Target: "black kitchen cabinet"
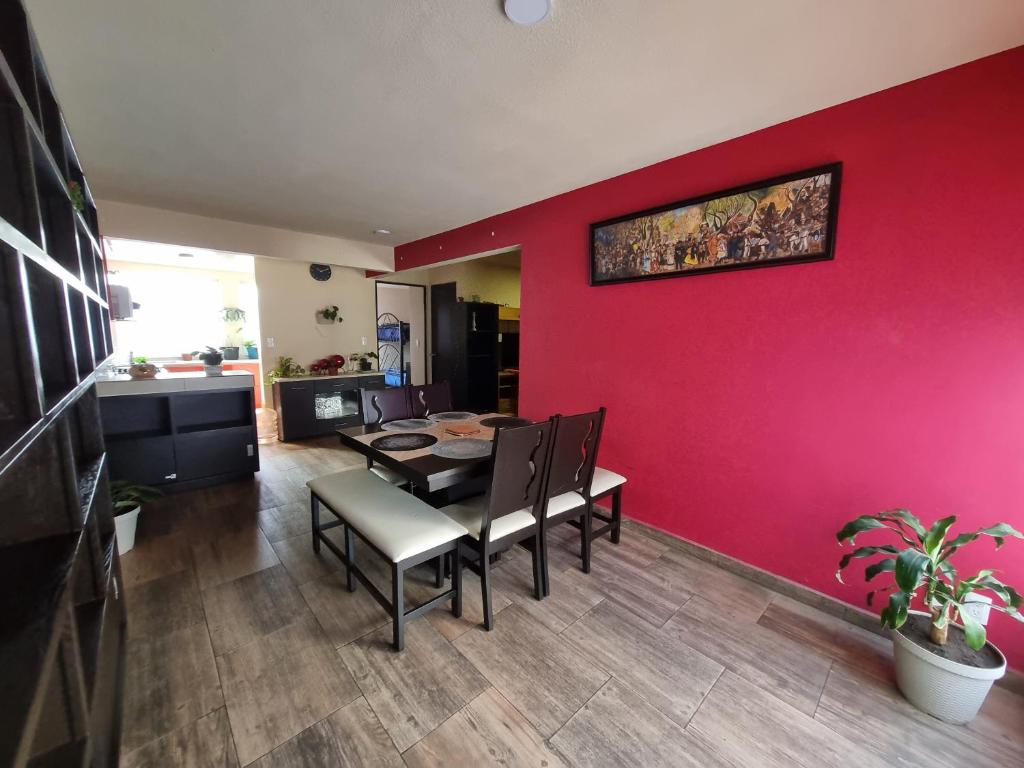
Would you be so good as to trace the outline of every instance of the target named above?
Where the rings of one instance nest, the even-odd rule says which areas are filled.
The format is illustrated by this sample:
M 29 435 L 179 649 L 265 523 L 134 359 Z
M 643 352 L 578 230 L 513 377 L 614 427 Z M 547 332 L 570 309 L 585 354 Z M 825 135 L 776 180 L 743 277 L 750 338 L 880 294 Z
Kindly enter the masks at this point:
M 182 489 L 206 486 L 250 475 L 259 469 L 253 389 L 237 389 L 112 396 L 99 398 L 104 432 L 110 458 L 110 473 L 112 478 L 140 484 Z
M 313 377 L 296 380 L 274 382 L 273 394 L 278 420 L 278 433 L 280 441 L 289 441 L 331 433 L 336 429 L 362 424 L 360 389 L 385 387 L 385 377 L 381 374 L 333 377 Z

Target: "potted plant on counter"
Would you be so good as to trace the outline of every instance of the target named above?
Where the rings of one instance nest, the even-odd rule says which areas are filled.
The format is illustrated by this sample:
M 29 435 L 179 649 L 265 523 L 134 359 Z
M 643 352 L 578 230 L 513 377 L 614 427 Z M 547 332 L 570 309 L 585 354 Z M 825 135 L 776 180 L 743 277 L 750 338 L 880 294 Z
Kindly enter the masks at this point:
M 215 348 L 207 346 L 206 351 L 199 354 L 199 358 L 204 364 L 204 371 L 207 376 L 219 376 L 223 374 L 223 370 L 222 363 L 224 358 L 221 352 Z
M 243 347 L 245 348 L 247 357 L 250 359 L 258 359 L 258 348 L 255 341 L 251 340 L 247 340 L 243 342 Z
M 307 372 L 304 367 L 298 364 L 290 357 L 283 356 L 278 358 L 276 367 L 266 374 L 267 381 L 271 384 L 278 379 L 295 378 L 305 376 Z
M 359 361 L 359 371 L 373 371 L 371 359 L 377 359 L 379 355 L 375 352 L 366 352 L 360 354 Z
M 977 616 L 978 604 L 971 605 L 977 592 L 987 591 L 1003 603 L 983 606 L 983 612 L 992 607 L 1024 623 L 1021 611 L 1022 597 L 1016 590 L 997 579 L 992 569 L 984 569 L 972 576 L 962 579 L 950 558 L 963 547 L 984 536 L 992 537 L 998 550 L 1007 537 L 1024 538 L 1007 522 L 949 537 L 956 516 L 943 517 L 927 529 L 908 509 L 894 509 L 874 515 L 864 515 L 848 523 L 837 533 L 838 542 L 853 545 L 859 534 L 874 530 L 885 530 L 897 543 L 860 546 L 842 557 L 836 576 L 842 582 L 841 573 L 854 559 L 880 557 L 864 570 L 867 582 L 884 573 L 892 573 L 894 583 L 868 593 L 869 606 L 877 592 L 889 592 L 888 605 L 879 612 L 882 624 L 889 628 L 893 642 L 897 683 L 904 696 L 918 708 L 952 724 L 972 721 L 983 703 L 994 681 L 1005 675 L 1006 658 L 986 637 L 985 626 Z M 912 610 L 912 603 L 919 598 L 928 612 Z
M 152 501 L 162 495 L 157 489 L 142 485 L 137 485 L 122 481 L 113 481 L 110 485 L 118 553 L 122 555 L 131 550 L 134 545 L 138 519 L 142 504 Z

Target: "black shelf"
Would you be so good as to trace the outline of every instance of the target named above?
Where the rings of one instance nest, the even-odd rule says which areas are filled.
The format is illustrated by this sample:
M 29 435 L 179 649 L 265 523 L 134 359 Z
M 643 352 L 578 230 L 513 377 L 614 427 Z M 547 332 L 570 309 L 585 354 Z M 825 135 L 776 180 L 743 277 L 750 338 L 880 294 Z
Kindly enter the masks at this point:
M 60 609 L 65 600 L 79 540 L 79 534 L 67 534 L 9 546 L 0 550 L 0 607 L 4 620 L 0 633 L 0 665 L 4 678 L 4 728 L 0 729 L 0 764 L 15 765 L 14 756 L 18 753 L 32 702 L 38 694 L 43 671 L 54 657 L 58 640 L 55 631 L 59 623 Z
M 230 429 L 244 428 L 248 428 L 253 425 L 247 420 L 237 420 L 205 423 L 193 424 L 178 427 L 177 434 L 191 434 L 205 432 L 211 432 Z
M 93 370 L 108 357 L 112 348 L 103 256 L 92 195 L 22 3 L 17 0 L 0 2 L 0 402 L 0 508 L 7 513 L 0 517 L 0 665 L 0 765 L 116 766 L 123 677 L 123 612 L 110 492 Z M 84 211 L 75 211 L 68 182 L 78 183 L 84 193 Z M 91 706 L 86 686 L 102 693 Z

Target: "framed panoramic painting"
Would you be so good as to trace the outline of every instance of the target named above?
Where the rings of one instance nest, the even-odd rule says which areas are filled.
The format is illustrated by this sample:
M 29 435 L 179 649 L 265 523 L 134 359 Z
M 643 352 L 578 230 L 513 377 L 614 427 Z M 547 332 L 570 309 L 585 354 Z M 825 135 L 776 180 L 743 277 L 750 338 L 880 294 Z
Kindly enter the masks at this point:
M 593 224 L 590 232 L 591 286 L 829 259 L 833 259 L 841 170 L 841 164 L 836 163 L 686 200 Z

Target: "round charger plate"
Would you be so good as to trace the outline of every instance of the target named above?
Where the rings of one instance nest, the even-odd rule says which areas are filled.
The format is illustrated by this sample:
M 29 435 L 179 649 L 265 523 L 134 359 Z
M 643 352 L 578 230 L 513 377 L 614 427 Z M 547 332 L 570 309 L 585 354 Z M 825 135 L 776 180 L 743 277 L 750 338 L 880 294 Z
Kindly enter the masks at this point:
M 436 436 L 420 433 L 407 433 L 383 436 L 371 441 L 370 446 L 376 449 L 386 451 L 411 451 L 433 446 L 438 440 Z
M 433 444 L 430 448 L 431 453 L 443 457 L 453 459 L 472 459 L 490 456 L 492 449 L 492 441 L 476 438 L 458 438 Z
M 492 428 L 507 428 L 531 425 L 533 422 L 525 418 L 506 416 L 498 416 L 484 419 L 479 422 L 481 426 Z
M 436 422 L 463 421 L 470 420 L 476 417 L 477 414 L 463 411 L 452 411 L 448 412 L 442 412 L 428 415 L 428 419 Z
M 404 431 L 426 429 L 434 426 L 434 423 L 427 419 L 410 418 L 408 419 L 400 419 L 384 423 L 380 426 L 383 430 L 392 431 Z

